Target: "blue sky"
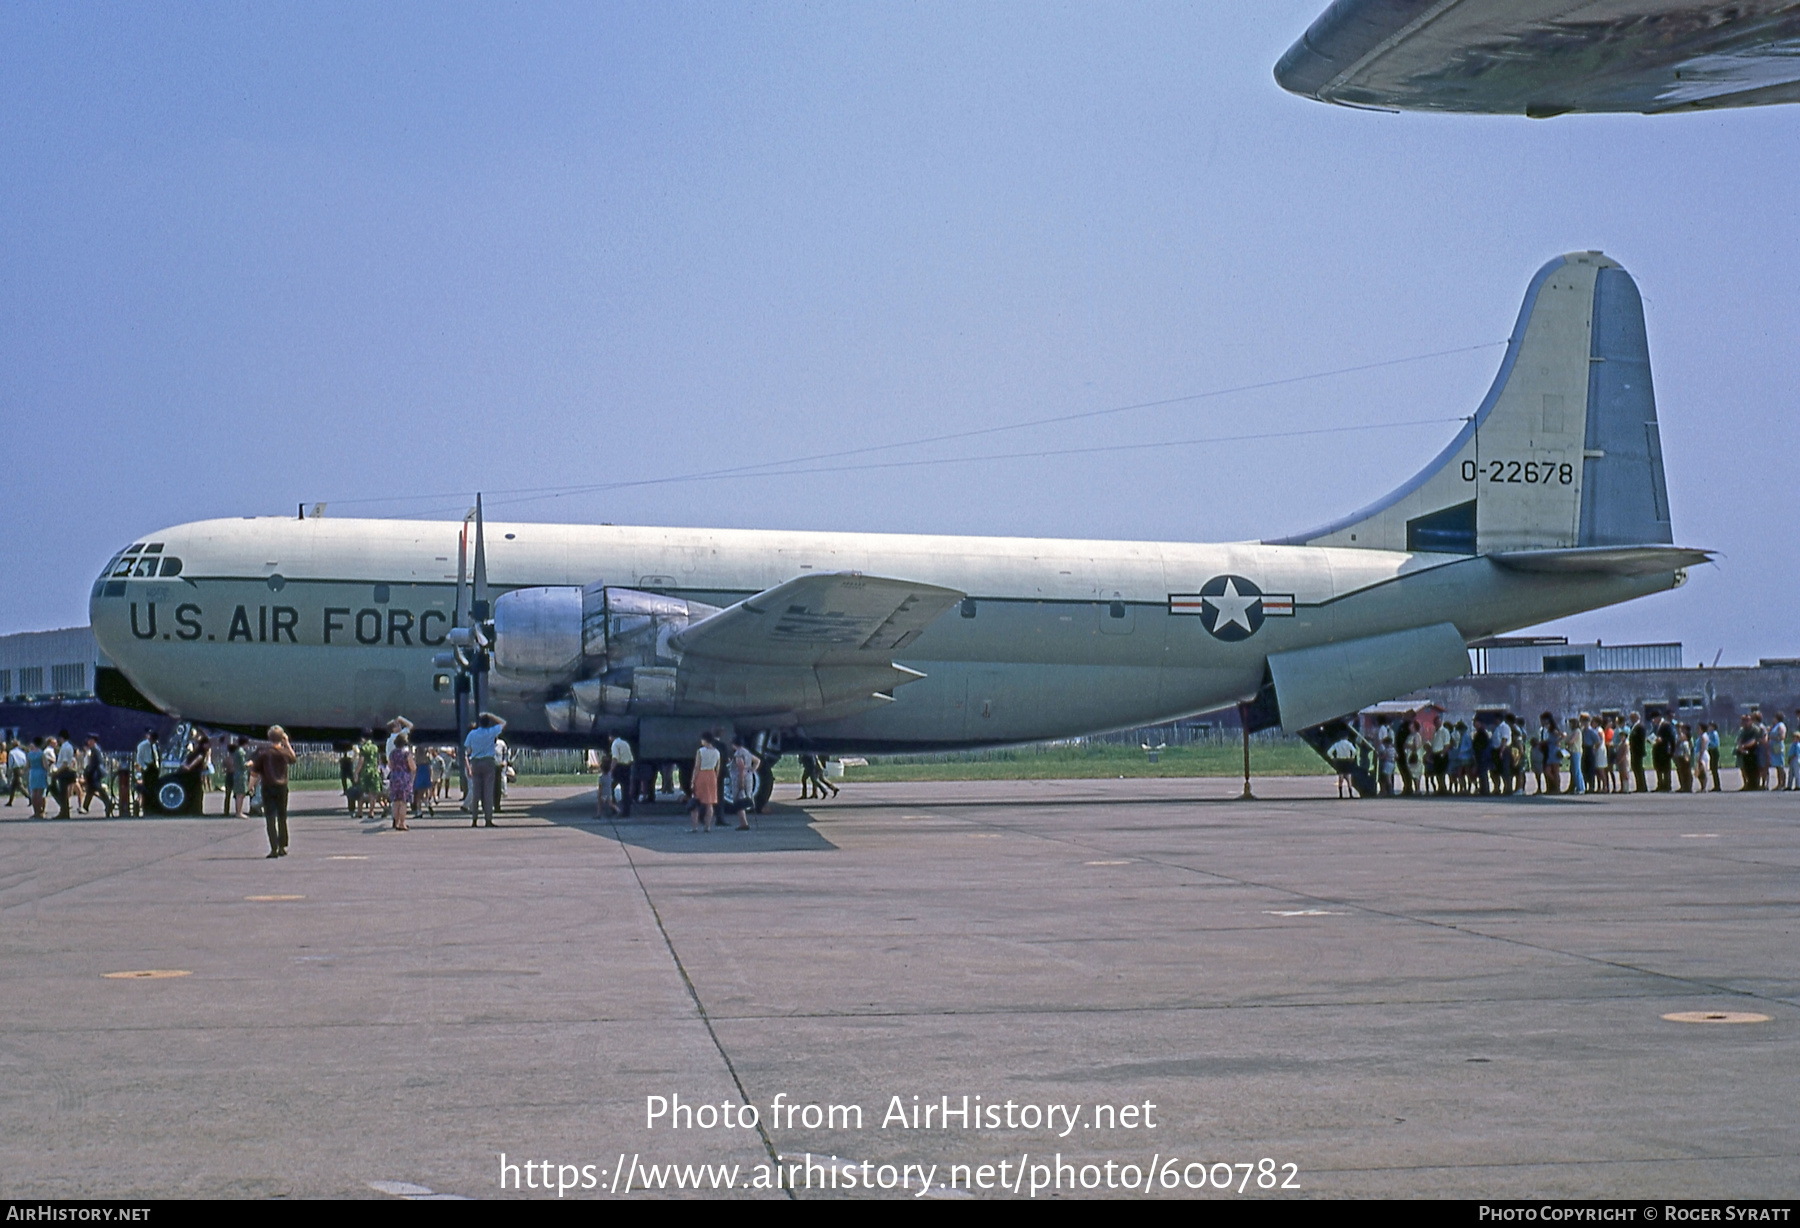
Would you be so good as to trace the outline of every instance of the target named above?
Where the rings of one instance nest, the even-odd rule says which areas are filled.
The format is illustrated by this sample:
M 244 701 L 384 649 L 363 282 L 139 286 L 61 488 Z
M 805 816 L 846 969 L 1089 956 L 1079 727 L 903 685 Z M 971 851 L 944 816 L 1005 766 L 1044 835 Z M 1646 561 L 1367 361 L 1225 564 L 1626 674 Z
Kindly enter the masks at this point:
M 1289 97 L 1272 82 L 1271 66 L 1323 2 L 1255 5 L 571 5 L 11 5 L 0 11 L 0 518 L 0 632 L 84 622 L 87 580 L 114 549 L 158 525 L 328 501 L 328 514 L 457 514 L 479 486 L 500 518 L 1205 540 L 1271 536 L 1321 523 L 1394 487 L 1437 452 L 1493 375 L 1511 321 L 1529 276 L 1552 254 L 1597 246 L 1627 265 L 1644 291 L 1677 540 L 1726 552 L 1682 589 L 1556 628 L 1612 641 L 1683 639 L 1691 661 L 1796 655 L 1795 390 L 1800 381 L 1797 107 L 1666 117 L 1473 118 L 1355 113 Z M 1436 358 L 968 441 L 879 453 L 860 463 L 1035 451 L 1066 455 L 635 486 L 530 500 L 505 492 L 681 475 L 1099 409 L 1458 349 Z M 1284 437 L 1196 446 L 1172 441 L 1257 433 Z M 1335 436 L 1293 433 L 1365 423 L 1380 428 Z

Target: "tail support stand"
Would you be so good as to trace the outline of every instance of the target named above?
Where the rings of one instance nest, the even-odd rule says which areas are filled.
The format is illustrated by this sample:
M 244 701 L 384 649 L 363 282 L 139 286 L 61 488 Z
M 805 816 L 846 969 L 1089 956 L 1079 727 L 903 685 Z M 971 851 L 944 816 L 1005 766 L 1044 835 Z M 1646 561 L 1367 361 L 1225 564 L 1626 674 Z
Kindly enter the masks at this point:
M 1243 737 L 1243 791 L 1238 800 L 1249 801 L 1256 800 L 1251 787 L 1250 746 L 1252 703 L 1239 703 L 1238 710 Z

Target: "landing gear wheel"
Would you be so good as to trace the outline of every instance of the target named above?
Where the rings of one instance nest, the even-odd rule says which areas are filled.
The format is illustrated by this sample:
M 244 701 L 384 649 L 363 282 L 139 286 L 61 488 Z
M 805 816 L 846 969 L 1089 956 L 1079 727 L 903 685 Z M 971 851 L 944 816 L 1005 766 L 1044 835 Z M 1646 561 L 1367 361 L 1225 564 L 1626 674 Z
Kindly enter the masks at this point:
M 758 772 L 758 780 L 754 798 L 756 814 L 764 813 L 773 793 L 775 785 L 774 758 L 765 761 Z
M 180 781 L 170 780 L 161 784 L 156 793 L 157 802 L 162 811 L 167 814 L 180 814 L 188 800 L 187 790 Z

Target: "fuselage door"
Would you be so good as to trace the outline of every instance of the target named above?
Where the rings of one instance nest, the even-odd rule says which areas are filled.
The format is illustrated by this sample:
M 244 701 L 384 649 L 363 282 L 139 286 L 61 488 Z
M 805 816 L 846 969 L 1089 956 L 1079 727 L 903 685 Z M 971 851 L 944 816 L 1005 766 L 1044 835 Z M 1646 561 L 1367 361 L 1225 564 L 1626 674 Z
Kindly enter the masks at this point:
M 1125 598 L 1123 590 L 1102 586 L 1098 593 L 1098 625 L 1102 634 L 1117 635 L 1127 635 L 1132 633 L 1135 627 L 1135 609 Z

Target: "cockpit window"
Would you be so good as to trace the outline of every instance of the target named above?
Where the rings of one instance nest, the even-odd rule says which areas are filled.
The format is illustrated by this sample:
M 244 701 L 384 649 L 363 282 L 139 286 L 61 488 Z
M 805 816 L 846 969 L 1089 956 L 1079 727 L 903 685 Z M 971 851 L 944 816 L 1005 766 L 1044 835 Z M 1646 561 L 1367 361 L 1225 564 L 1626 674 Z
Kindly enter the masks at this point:
M 159 554 L 163 551 L 164 543 L 151 543 L 145 547 L 144 553 L 149 554 Z
M 144 543 L 137 543 L 128 547 L 123 553 L 126 554 L 136 554 L 141 552 L 144 547 Z
M 172 556 L 163 558 L 160 571 L 160 575 L 165 578 L 180 575 L 182 568 L 182 562 L 180 558 Z
M 156 575 L 159 559 L 151 556 L 144 556 L 136 560 L 136 568 L 132 575 L 139 578 Z
M 111 574 L 116 578 L 125 577 L 131 575 L 135 560 L 133 556 L 128 554 L 121 557 Z

